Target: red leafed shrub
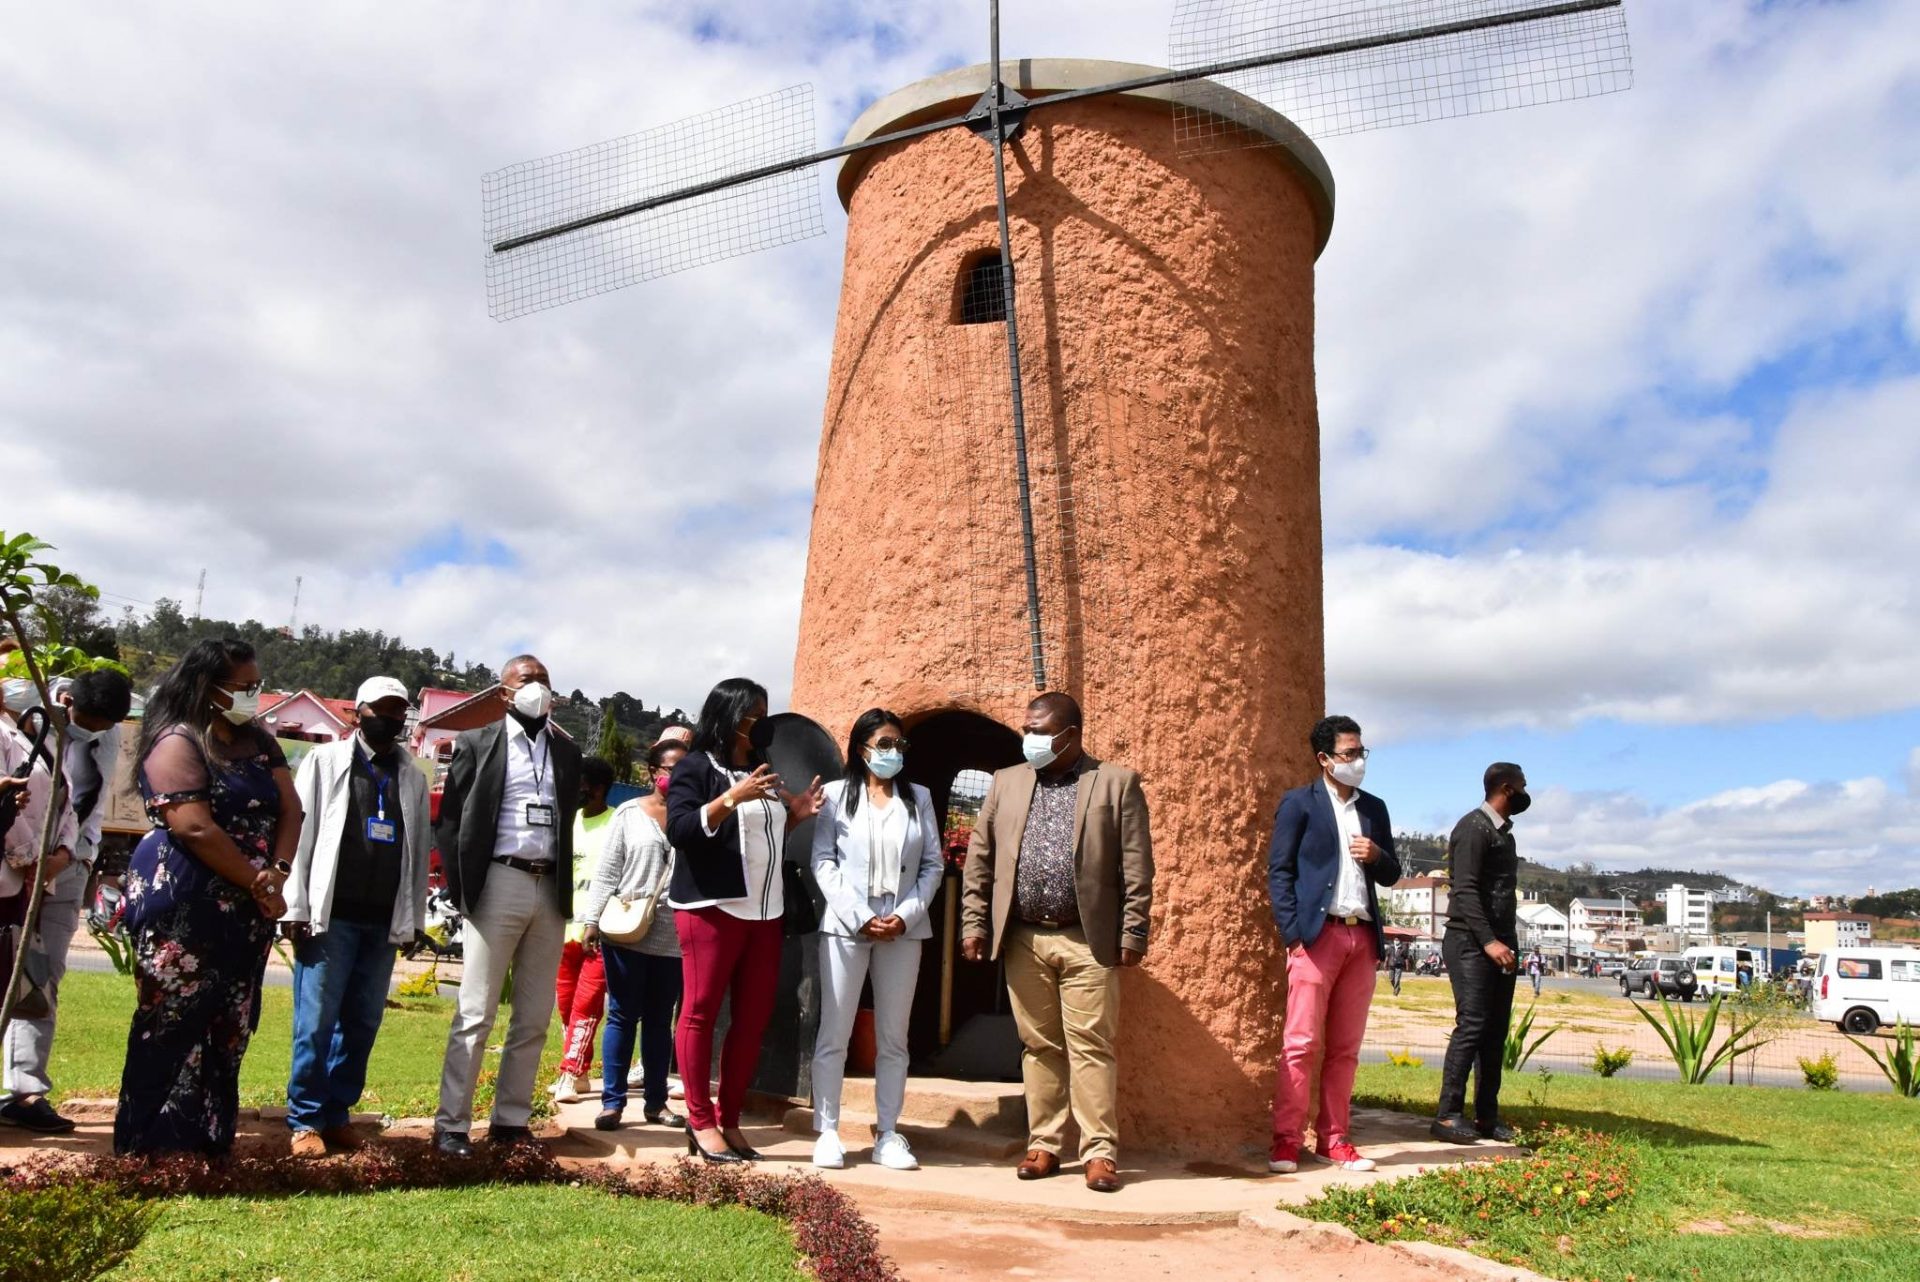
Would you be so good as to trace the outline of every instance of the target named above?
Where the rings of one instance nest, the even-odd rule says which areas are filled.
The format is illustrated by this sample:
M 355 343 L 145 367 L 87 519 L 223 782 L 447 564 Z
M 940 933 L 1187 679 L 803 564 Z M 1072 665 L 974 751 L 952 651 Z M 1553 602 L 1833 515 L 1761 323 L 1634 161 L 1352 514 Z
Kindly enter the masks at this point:
M 469 1160 L 450 1160 L 423 1146 L 372 1146 L 340 1159 L 314 1163 L 285 1156 L 234 1157 L 217 1164 L 189 1154 L 149 1158 L 94 1158 L 0 1168 L 0 1196 L 58 1194 L 94 1188 L 115 1196 L 138 1198 L 347 1194 L 409 1188 L 461 1187 L 484 1184 L 572 1184 L 610 1193 L 710 1207 L 739 1206 L 785 1220 L 808 1269 L 822 1282 L 897 1282 L 898 1274 L 879 1251 L 877 1235 L 847 1196 L 816 1177 L 772 1176 L 737 1165 L 711 1166 L 683 1159 L 666 1166 L 644 1166 L 625 1172 L 594 1168 L 569 1171 L 540 1146 L 516 1146 L 502 1152 L 482 1145 Z M 33 1282 L 68 1282 L 68 1278 L 41 1272 Z M 96 1273 L 72 1274 L 76 1282 Z

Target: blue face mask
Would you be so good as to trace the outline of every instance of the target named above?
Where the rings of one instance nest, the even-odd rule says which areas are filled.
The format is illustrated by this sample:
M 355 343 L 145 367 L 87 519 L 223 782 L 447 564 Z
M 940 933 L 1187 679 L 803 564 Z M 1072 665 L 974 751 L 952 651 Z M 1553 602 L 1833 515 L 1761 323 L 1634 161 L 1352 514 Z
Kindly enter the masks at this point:
M 874 776 L 882 780 L 890 780 L 902 770 L 904 765 L 904 755 L 898 748 L 881 750 L 868 750 L 866 758 L 868 768 Z
M 1023 736 L 1022 747 L 1024 757 L 1030 766 L 1037 770 L 1042 769 L 1051 764 L 1059 755 L 1054 745 L 1057 736 L 1028 733 Z

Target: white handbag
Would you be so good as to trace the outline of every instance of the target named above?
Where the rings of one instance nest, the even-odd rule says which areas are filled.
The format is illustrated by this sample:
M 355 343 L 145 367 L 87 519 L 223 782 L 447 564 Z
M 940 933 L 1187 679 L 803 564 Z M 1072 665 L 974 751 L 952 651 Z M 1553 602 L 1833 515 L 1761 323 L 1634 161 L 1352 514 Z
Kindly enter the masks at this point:
M 610 897 L 602 910 L 597 925 L 600 935 L 607 941 L 618 944 L 636 943 L 648 934 L 671 875 L 672 864 L 669 859 L 659 881 L 650 892 L 629 899 L 618 896 Z

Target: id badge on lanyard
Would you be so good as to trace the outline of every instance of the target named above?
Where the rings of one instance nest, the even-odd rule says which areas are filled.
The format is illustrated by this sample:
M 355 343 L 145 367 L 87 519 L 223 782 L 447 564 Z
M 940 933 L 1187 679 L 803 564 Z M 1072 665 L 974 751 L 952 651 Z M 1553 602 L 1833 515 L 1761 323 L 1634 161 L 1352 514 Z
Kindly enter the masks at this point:
M 397 841 L 398 831 L 397 824 L 386 816 L 387 799 L 392 778 L 374 766 L 371 758 L 367 758 L 368 771 L 375 783 L 376 803 L 375 814 L 366 818 L 365 839 L 369 844 L 392 845 Z

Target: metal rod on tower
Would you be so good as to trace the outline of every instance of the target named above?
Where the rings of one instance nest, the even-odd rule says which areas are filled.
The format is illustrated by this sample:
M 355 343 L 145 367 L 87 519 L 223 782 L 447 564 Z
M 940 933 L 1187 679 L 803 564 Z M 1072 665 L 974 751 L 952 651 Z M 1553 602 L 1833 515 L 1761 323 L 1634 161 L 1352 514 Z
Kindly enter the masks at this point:
M 296 576 L 293 598 L 288 627 L 288 633 L 290 638 L 295 634 L 297 623 L 297 614 L 303 580 L 303 576 Z
M 204 593 L 206 581 L 206 571 L 204 567 L 199 574 L 195 608 L 192 621 L 197 622 L 201 619 L 204 600 Z
M 1005 124 L 1002 115 L 1004 88 L 1001 78 L 999 0 L 990 0 L 990 71 L 989 106 L 1001 264 L 1001 285 L 1008 353 L 1019 512 L 1021 525 L 1031 665 L 1035 690 L 1048 688 L 1042 624 L 1019 347 L 1014 270 L 1007 205 L 1004 156 Z

